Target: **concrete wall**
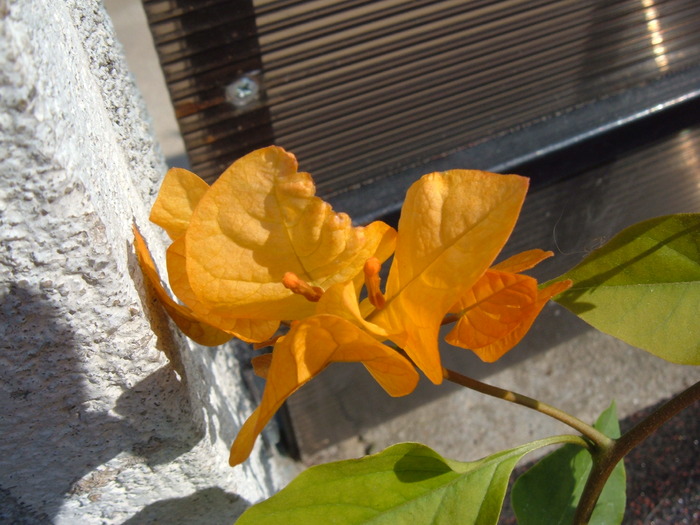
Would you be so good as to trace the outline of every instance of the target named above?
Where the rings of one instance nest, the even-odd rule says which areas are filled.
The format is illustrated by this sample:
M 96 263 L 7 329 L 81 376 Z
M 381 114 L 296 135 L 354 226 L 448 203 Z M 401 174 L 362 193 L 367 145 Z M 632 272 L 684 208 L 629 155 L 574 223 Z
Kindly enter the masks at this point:
M 191 346 L 169 323 L 144 287 L 131 244 L 133 222 L 141 228 L 162 268 L 163 238 L 147 221 L 148 212 L 165 167 L 102 4 L 94 0 L 0 0 L 0 359 L 0 523 L 231 523 L 251 502 L 266 497 L 286 480 L 277 458 L 258 446 L 251 460 L 235 470 L 227 466 L 228 447 L 243 419 L 253 408 L 242 384 L 234 347 L 208 349 Z

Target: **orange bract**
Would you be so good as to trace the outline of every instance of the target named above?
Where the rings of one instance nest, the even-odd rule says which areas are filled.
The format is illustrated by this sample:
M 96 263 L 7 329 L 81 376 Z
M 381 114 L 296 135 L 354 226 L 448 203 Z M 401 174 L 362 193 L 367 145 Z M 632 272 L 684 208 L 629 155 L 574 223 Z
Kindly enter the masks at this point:
M 199 201 L 209 188 L 206 182 L 193 173 L 181 168 L 171 168 L 167 173 L 163 181 L 158 195 L 151 212 L 150 220 L 164 229 L 173 240 L 178 238 L 184 234 L 189 224 L 193 212 Z
M 153 287 L 157 297 L 167 312 L 180 329 L 189 337 L 199 344 L 210 346 L 220 345 L 231 339 L 232 335 L 224 332 L 213 326 L 198 319 L 188 307 L 176 303 L 168 294 L 161 284 L 154 262 L 143 238 L 135 227 L 134 229 L 134 246 L 141 267 L 145 276 Z
M 254 370 L 268 381 L 260 405 L 243 426 L 231 450 L 230 464 L 241 463 L 249 454 L 259 433 L 287 397 L 336 360 L 361 362 L 391 396 L 410 394 L 418 382 L 417 367 L 435 384 L 443 381 L 437 335 L 448 312 L 459 318 L 447 341 L 474 350 L 483 360 L 495 361 L 522 338 L 547 300 L 570 285 L 563 281 L 540 291 L 534 278 L 519 274 L 552 254 L 538 250 L 529 251 L 489 268 L 512 232 L 528 187 L 527 178 L 470 170 L 456 170 L 426 175 L 411 186 L 402 209 L 398 232 L 381 221 L 355 228 L 346 214 L 334 212 L 329 204 L 317 197 L 310 175 L 298 171 L 295 157 L 276 146 L 255 151 L 232 164 L 211 187 L 187 170 L 171 170 L 165 178 L 150 218 L 167 231 L 173 241 L 165 255 L 171 288 L 184 305 L 172 300 L 162 285 L 144 242 L 136 231 L 135 246 L 143 268 L 165 308 L 185 333 L 202 344 L 219 344 L 231 337 L 274 347 L 272 353 L 254 358 Z M 381 265 L 394 254 L 384 292 L 381 288 Z M 282 322 L 292 325 L 286 336 L 274 335 Z M 405 351 L 405 355 L 382 342 L 388 340 Z M 360 301 L 363 285 L 369 297 Z
M 248 154 L 228 168 L 203 197 L 194 212 L 186 234 L 187 273 L 192 290 L 207 311 L 220 315 L 253 318 L 301 319 L 314 313 L 314 307 L 303 295 L 295 294 L 283 285 L 284 274 L 291 272 L 312 287 L 326 289 L 335 283 L 350 280 L 360 272 L 366 260 L 375 254 L 385 235 L 393 235 L 391 228 L 382 222 L 375 222 L 366 227 L 353 227 L 347 214 L 333 212 L 331 206 L 315 196 L 315 189 L 309 174 L 297 172 L 296 158 L 280 148 L 270 147 Z
M 514 175 L 502 175 L 470 170 L 454 170 L 443 173 L 434 173 L 423 177 L 409 189 L 401 214 L 397 247 L 387 284 L 385 307 L 367 318 L 393 334 L 392 340 L 402 347 L 418 367 L 435 383 L 442 382 L 442 371 L 437 343 L 438 333 L 444 316 L 463 294 L 473 286 L 499 253 L 513 229 L 528 187 L 528 179 Z
M 494 362 L 515 346 L 527 332 L 545 304 L 553 296 L 571 287 L 571 281 L 561 281 L 539 291 L 535 278 L 520 274 L 500 271 L 494 268 L 509 267 L 503 263 L 486 272 L 451 310 L 460 312 L 460 317 L 456 325 L 445 338 L 448 343 L 473 350 L 483 361 Z
M 294 323 L 289 333 L 277 341 L 271 362 L 259 362 L 260 368 L 266 374 L 268 383 L 259 406 L 243 425 L 232 447 L 229 461 L 232 466 L 240 463 L 248 457 L 259 434 L 287 397 L 333 362 L 361 362 L 388 393 L 393 396 L 402 396 L 412 392 L 418 381 L 418 375 L 412 365 L 393 349 L 382 344 L 350 322 L 332 315 L 318 315 Z

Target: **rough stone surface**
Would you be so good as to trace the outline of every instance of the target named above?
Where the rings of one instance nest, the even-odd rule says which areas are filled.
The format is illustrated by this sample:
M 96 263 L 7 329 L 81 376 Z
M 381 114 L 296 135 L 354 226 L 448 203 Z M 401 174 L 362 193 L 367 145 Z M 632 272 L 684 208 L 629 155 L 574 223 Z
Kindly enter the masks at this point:
M 154 140 L 139 96 L 127 72 L 110 23 L 100 3 L 92 0 L 57 2 L 36 0 L 0 1 L 0 337 L 0 522 L 7 523 L 230 523 L 253 501 L 266 497 L 287 479 L 276 457 L 258 447 L 250 461 L 235 470 L 227 466 L 228 445 L 252 406 L 242 386 L 234 348 L 196 349 L 173 329 L 145 288 L 133 252 L 131 226 L 137 223 L 156 255 L 164 253 L 163 239 L 148 225 L 148 210 L 165 167 Z

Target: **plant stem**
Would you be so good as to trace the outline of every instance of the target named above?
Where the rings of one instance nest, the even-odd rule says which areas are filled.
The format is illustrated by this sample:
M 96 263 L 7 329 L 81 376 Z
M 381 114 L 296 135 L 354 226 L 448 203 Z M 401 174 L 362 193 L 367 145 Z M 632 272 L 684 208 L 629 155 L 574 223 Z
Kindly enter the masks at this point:
M 571 415 L 555 407 L 526 396 L 481 382 L 448 369 L 443 368 L 443 375 L 447 380 L 465 387 L 475 390 L 484 394 L 518 404 L 537 411 L 558 420 L 575 429 L 591 441 L 595 449 L 609 449 L 614 441 L 590 425 Z
M 598 456 L 594 456 L 594 464 L 578 505 L 574 521 L 574 525 L 583 525 L 589 522 L 599 496 L 608 478 L 617 464 L 634 448 L 644 441 L 662 425 L 682 410 L 700 399 L 700 381 L 687 389 L 667 402 L 618 439 L 609 450 L 605 450 Z

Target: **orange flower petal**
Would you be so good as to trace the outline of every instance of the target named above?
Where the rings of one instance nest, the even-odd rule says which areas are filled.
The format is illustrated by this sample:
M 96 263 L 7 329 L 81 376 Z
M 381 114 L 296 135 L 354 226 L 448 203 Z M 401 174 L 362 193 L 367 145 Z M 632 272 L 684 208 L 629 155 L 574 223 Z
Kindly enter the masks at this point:
M 394 335 L 391 339 L 404 349 L 409 356 L 431 381 L 437 384 L 442 381 L 442 371 L 437 344 L 438 334 L 443 317 L 459 299 L 483 274 L 503 247 L 514 226 L 528 187 L 528 179 L 514 175 L 498 175 L 480 171 L 454 170 L 424 176 L 409 189 L 401 214 L 396 252 L 387 283 L 385 307 L 369 316 L 368 320 L 385 328 Z
M 272 353 L 269 353 L 256 356 L 251 359 L 251 363 L 255 374 L 262 378 L 267 378 L 270 366 L 272 362 Z
M 550 251 L 546 251 L 539 249 L 533 249 L 515 255 L 497 264 L 492 267 L 493 270 L 499 270 L 504 272 L 519 273 L 532 268 L 545 259 L 551 257 L 555 254 Z
M 326 291 L 317 304 L 316 314 L 328 314 L 343 318 L 369 333 L 378 340 L 385 340 L 389 338 L 387 333 L 383 328 L 365 320 L 359 305 L 355 287 L 353 282 L 336 283 Z
M 550 298 L 571 286 L 571 282 L 561 281 L 538 291 L 535 279 L 525 275 L 489 270 L 459 303 L 464 309 L 464 313 L 450 333 L 445 338 L 448 343 L 471 350 L 486 362 L 493 362 L 499 359 L 516 345 L 523 338 L 546 303 Z
M 229 333 L 246 342 L 261 342 L 270 339 L 281 323 L 277 320 L 236 318 L 214 312 L 200 301 L 191 289 L 186 269 L 185 247 L 186 237 L 182 236 L 171 244 L 166 253 L 166 262 L 170 285 L 176 296 L 190 308 L 195 315 L 202 319 L 206 319 L 209 324 Z
M 224 332 L 198 319 L 190 309 L 175 302 L 168 294 L 162 285 L 153 260 L 144 239 L 134 226 L 134 247 L 144 275 L 154 288 L 156 296 L 168 314 L 182 331 L 197 343 L 207 346 L 217 346 L 231 339 L 232 335 Z
M 536 303 L 538 298 L 537 282 L 533 277 L 494 270 L 488 270 L 458 303 L 457 308 L 463 313 L 456 325 L 446 337 L 448 343 L 465 348 L 476 349 L 488 346 L 510 334 L 529 314 L 532 305 Z
M 309 284 L 325 290 L 335 283 L 351 280 L 361 271 L 365 261 L 385 244 L 385 236 L 392 228 L 378 221 L 366 227 L 353 227 L 347 214 L 333 212 L 331 206 L 315 195 L 315 188 L 309 174 L 297 172 L 297 163 L 294 156 L 277 147 L 269 147 L 254 152 L 233 163 L 202 198 L 194 212 L 186 234 L 187 272 L 191 287 L 198 299 L 214 313 L 230 316 L 267 319 L 300 319 L 312 314 L 315 305 L 284 287 L 283 276 L 290 271 Z
M 200 200 L 210 187 L 206 182 L 190 171 L 180 168 L 171 168 L 166 174 L 151 212 L 150 220 L 164 229 L 171 239 L 176 239 L 185 233 L 194 210 Z
M 278 340 L 272 354 L 272 361 L 267 372 L 267 383 L 260 405 L 242 426 L 231 448 L 230 464 L 234 466 L 244 461 L 249 455 L 257 437 L 274 414 L 291 394 L 333 362 L 361 362 L 388 393 L 393 396 L 403 396 L 413 391 L 418 381 L 418 374 L 410 363 L 395 350 L 380 343 L 348 321 L 332 315 L 318 315 L 294 323 L 289 333 Z

